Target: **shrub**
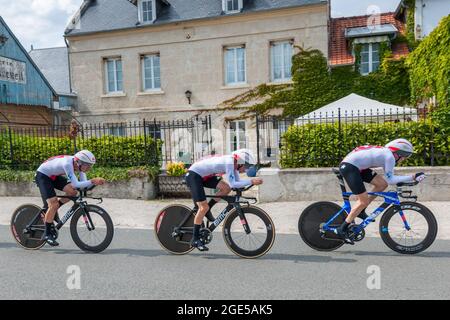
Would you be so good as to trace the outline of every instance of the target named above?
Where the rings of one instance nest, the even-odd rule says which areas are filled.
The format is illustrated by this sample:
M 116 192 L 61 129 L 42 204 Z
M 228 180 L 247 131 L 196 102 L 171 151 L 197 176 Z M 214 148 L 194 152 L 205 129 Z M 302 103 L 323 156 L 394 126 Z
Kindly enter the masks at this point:
M 416 153 L 402 165 L 413 166 L 430 165 L 433 153 L 434 165 L 450 165 L 450 137 L 446 131 L 439 127 L 435 127 L 430 121 L 418 121 L 420 122 L 369 124 L 345 124 L 340 129 L 338 124 L 310 124 L 302 126 L 291 126 L 283 136 L 280 163 L 283 168 L 312 167 L 328 167 L 337 166 L 346 154 L 358 146 L 367 144 L 374 145 L 384 145 L 391 140 L 402 137 L 408 139 L 413 143 Z

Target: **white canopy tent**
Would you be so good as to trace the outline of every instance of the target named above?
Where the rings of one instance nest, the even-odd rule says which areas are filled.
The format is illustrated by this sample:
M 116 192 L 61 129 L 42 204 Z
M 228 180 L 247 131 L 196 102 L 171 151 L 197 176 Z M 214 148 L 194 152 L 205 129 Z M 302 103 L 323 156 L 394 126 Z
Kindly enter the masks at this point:
M 417 121 L 417 110 L 412 108 L 402 107 L 377 101 L 353 93 L 349 95 L 316 110 L 297 119 L 300 123 L 305 122 L 330 122 L 337 121 L 340 116 L 341 121 L 353 121 L 358 120 L 364 122 L 371 122 L 372 120 L 381 121 Z

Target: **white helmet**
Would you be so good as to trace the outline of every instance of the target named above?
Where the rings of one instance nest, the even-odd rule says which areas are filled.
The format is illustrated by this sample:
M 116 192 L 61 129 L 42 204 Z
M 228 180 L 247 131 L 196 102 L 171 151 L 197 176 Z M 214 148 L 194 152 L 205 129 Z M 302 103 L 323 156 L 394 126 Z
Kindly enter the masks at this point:
M 414 153 L 413 148 L 413 146 L 408 140 L 400 138 L 392 141 L 385 145 L 386 148 L 388 148 L 394 153 L 401 157 L 409 157 Z
M 257 163 L 256 159 L 254 156 L 252 151 L 248 149 L 241 149 L 234 151 L 232 154 L 238 162 L 238 164 L 242 164 L 248 166 L 256 165 Z
M 81 150 L 75 154 L 75 160 L 81 164 L 86 164 L 93 165 L 96 163 L 96 159 L 94 155 L 94 154 L 87 150 Z

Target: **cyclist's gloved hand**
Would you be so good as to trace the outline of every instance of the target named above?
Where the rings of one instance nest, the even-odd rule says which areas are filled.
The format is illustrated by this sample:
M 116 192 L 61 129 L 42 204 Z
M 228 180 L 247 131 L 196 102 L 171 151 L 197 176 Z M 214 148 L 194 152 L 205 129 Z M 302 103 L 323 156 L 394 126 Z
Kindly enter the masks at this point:
M 414 179 L 415 181 L 420 182 L 426 178 L 426 175 L 422 172 L 418 173 L 416 173 Z

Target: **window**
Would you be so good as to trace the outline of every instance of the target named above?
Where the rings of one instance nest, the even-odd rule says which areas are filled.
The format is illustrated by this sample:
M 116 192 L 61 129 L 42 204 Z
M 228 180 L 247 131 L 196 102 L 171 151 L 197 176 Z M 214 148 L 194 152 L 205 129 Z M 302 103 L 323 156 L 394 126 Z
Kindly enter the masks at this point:
M 360 73 L 364 75 L 377 70 L 379 66 L 380 63 L 379 58 L 379 43 L 367 43 L 362 45 L 360 59 L 361 57 L 360 68 Z
M 228 85 L 237 84 L 241 84 L 246 83 L 246 69 L 245 46 L 240 46 L 238 47 L 229 47 L 225 48 L 225 83 Z
M 279 82 L 291 80 L 292 54 L 292 41 L 285 41 L 283 42 L 275 42 L 271 44 L 271 82 Z
M 160 90 L 161 86 L 160 69 L 160 54 L 155 54 L 151 55 L 146 55 L 141 58 L 142 67 L 143 87 L 144 91 Z
M 231 152 L 239 149 L 246 148 L 247 145 L 246 140 L 246 125 L 245 121 L 233 121 L 228 124 L 230 124 L 229 133 L 229 139 L 230 143 L 229 147 Z
M 151 22 L 153 22 L 156 18 L 155 12 L 156 10 L 156 5 L 155 0 L 140 0 L 139 5 L 139 20 L 144 23 Z
M 225 4 L 225 10 L 223 11 L 229 12 L 233 12 L 240 11 L 242 7 L 241 2 L 242 4 L 242 0 L 224 0 Z
M 123 124 L 107 124 L 108 131 L 109 135 L 114 136 L 125 136 L 125 128 Z
M 123 90 L 123 79 L 122 66 L 122 62 L 120 58 L 116 58 L 112 59 L 105 59 L 106 77 L 106 89 L 107 93 L 122 92 Z

